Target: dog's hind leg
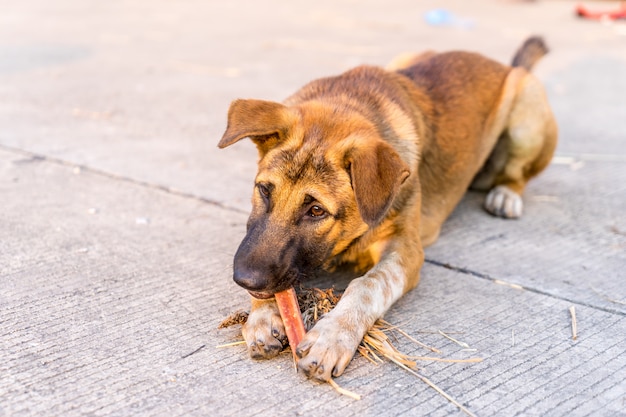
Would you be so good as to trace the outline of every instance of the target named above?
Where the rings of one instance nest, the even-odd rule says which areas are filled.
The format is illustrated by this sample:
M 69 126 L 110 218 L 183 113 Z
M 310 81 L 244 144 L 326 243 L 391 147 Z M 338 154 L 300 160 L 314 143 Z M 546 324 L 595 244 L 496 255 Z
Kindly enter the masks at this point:
M 557 126 L 543 88 L 538 79 L 529 73 L 519 84 L 515 100 L 505 127 L 494 149 L 482 169 L 472 182 L 472 189 L 489 189 L 484 205 L 485 209 L 493 215 L 506 218 L 519 218 L 523 210 L 521 195 L 528 181 L 542 171 L 549 163 L 555 150 L 557 139 Z

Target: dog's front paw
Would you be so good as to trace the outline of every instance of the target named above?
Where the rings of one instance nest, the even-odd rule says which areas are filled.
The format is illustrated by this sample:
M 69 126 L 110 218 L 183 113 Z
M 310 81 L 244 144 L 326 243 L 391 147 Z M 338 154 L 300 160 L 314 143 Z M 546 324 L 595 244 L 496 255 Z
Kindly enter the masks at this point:
M 485 200 L 484 207 L 492 215 L 505 218 L 518 218 L 521 216 L 523 208 L 523 204 L 521 196 L 505 185 L 500 185 L 493 188 L 488 194 Z
M 362 338 L 358 331 L 346 327 L 341 320 L 337 320 L 332 317 L 326 316 L 317 323 L 306 335 L 296 349 L 296 353 L 299 358 L 298 368 L 304 372 L 307 377 L 325 381 L 329 380 L 332 376 L 336 377 L 342 374 L 350 362 Z
M 242 326 L 242 333 L 248 347 L 248 351 L 252 359 L 269 359 L 279 354 L 288 344 L 284 326 L 276 304 L 274 300 L 268 300 L 258 304 L 250 313 L 246 323 Z

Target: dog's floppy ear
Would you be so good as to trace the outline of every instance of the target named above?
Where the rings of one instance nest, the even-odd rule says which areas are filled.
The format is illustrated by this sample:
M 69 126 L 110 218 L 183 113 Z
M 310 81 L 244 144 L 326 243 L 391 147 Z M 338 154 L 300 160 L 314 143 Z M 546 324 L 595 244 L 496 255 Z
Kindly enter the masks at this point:
M 353 148 L 346 154 L 346 165 L 349 166 L 349 170 L 358 208 L 362 218 L 368 225 L 373 226 L 380 222 L 390 207 L 402 184 L 410 174 L 409 168 L 391 146 L 385 142 L 379 140 L 374 143 Z
M 238 99 L 231 103 L 228 113 L 228 121 L 226 130 L 218 145 L 219 148 L 227 147 L 246 137 L 251 138 L 258 148 L 260 153 L 264 154 L 286 136 L 289 130 L 295 122 L 292 114 L 286 106 L 277 102 L 248 99 Z

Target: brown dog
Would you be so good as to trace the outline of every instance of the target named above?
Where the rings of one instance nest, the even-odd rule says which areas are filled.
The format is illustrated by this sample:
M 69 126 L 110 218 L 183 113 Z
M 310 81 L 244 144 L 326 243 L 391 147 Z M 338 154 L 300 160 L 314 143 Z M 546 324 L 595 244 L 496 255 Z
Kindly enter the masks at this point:
M 235 100 L 230 106 L 226 131 L 218 146 L 223 148 L 249 136 L 258 147 L 260 158 L 247 233 L 234 258 L 234 280 L 253 295 L 252 310 L 243 331 L 252 358 L 268 358 L 280 353 L 286 342 L 282 322 L 272 295 L 318 272 L 350 272 L 355 274 L 338 305 L 311 329 L 297 348 L 298 366 L 308 376 L 323 380 L 342 374 L 367 330 L 407 291 L 416 286 L 424 259 L 423 248 L 436 240 L 442 224 L 470 186 L 488 191 L 484 208 L 496 216 L 515 218 L 522 214 L 521 194 L 528 180 L 545 168 L 552 156 L 557 141 L 557 127 L 540 81 L 528 71 L 547 50 L 541 38 L 529 38 L 515 55 L 511 68 L 477 54 L 464 52 L 428 53 L 398 60 L 388 70 L 364 65 L 338 76 L 313 81 L 282 103 L 254 100 Z

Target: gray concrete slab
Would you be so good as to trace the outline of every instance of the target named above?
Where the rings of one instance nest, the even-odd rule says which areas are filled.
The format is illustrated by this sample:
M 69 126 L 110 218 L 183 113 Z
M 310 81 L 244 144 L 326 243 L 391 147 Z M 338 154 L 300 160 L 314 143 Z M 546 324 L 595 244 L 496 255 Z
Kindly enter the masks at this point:
M 246 211 L 250 207 L 245 193 L 254 171 L 255 150 L 247 144 L 218 152 L 214 146 L 223 132 L 228 103 L 239 96 L 281 100 L 310 79 L 334 74 L 363 63 L 383 65 L 398 53 L 426 49 L 472 49 L 507 62 L 523 38 L 531 33 L 544 34 L 553 51 L 540 64 L 536 71 L 548 84 L 550 93 L 564 105 L 556 108 L 565 134 L 585 128 L 607 149 L 616 150 L 611 139 L 619 130 L 607 126 L 625 128 L 616 103 L 624 86 L 619 75 L 625 61 L 623 25 L 605 26 L 572 18 L 573 6 L 570 2 L 540 2 L 532 4 L 502 1 L 465 2 L 460 0 L 424 1 L 417 5 L 398 0 L 389 3 L 367 2 L 308 2 L 199 2 L 110 1 L 103 5 L 87 4 L 78 0 L 32 1 L 7 4 L 0 30 L 0 73 L 2 77 L 0 109 L 0 143 L 200 195 Z M 444 7 L 471 23 L 470 28 L 428 26 L 422 17 L 427 10 Z M 572 117 L 582 111 L 594 113 L 594 119 Z M 559 151 L 578 152 L 576 147 L 562 144 Z M 585 97 L 595 98 L 593 107 Z M 614 7 L 600 2 L 596 7 Z M 585 120 L 598 120 L 585 126 Z M 581 71 L 570 70 L 579 64 Z
M 2 177 L 11 180 L 2 187 L 7 204 L 2 227 L 12 238 L 2 240 L 2 319 L 0 323 L 2 350 L 0 391 L 3 415 L 311 415 L 339 412 L 343 415 L 441 415 L 456 414 L 456 408 L 414 377 L 390 364 L 376 366 L 358 357 L 339 382 L 364 396 L 360 402 L 341 397 L 328 387 L 309 382 L 293 372 L 289 353 L 274 361 L 250 362 L 242 346 L 219 349 L 215 346 L 239 338 L 237 329 L 216 330 L 218 322 L 234 308 L 245 304 L 247 298 L 228 278 L 231 253 L 242 233 L 244 215 L 157 189 L 17 153 L 0 152 Z M 626 366 L 624 316 L 576 303 L 580 340 L 572 341 L 568 308 L 573 304 L 556 297 L 502 286 L 481 278 L 428 264 L 420 288 L 402 299 L 387 317 L 425 342 L 440 349 L 446 358 L 483 357 L 485 362 L 474 364 L 422 363 L 420 372 L 479 415 L 566 415 L 584 415 L 601 409 L 604 415 L 618 414 L 623 408 L 623 372 Z M 477 351 L 462 352 L 461 347 L 433 332 L 448 331 Z M 405 340 L 397 345 L 408 354 L 431 354 Z
M 525 215 L 517 221 L 495 219 L 481 210 L 484 194 L 470 192 L 443 228 L 441 239 L 427 251 L 427 258 L 438 264 L 523 286 L 530 290 L 552 295 L 575 302 L 614 312 L 626 313 L 626 287 L 623 282 L 626 274 L 626 162 L 612 161 L 592 161 L 580 159 L 573 171 L 570 165 L 552 165 L 539 180 L 530 184 L 525 195 Z M 622 300 L 621 304 L 610 300 Z
M 562 132 L 555 162 L 527 190 L 525 217 L 518 221 L 495 220 L 480 210 L 482 194 L 469 193 L 444 228 L 440 241 L 428 250 L 421 285 L 390 310 L 387 319 L 452 358 L 483 357 L 478 364 L 421 362 L 419 371 L 479 416 L 525 415 L 540 416 L 626 415 L 625 309 L 626 225 L 626 117 L 624 73 L 626 66 L 626 26 L 576 20 L 571 2 L 447 1 L 335 2 L 200 2 L 31 0 L 4 4 L 0 24 L 0 416 L 145 415 L 459 415 L 459 410 L 416 378 L 388 363 L 376 366 L 358 357 L 337 382 L 364 397 L 355 402 L 293 373 L 289 353 L 265 362 L 251 362 L 242 347 L 215 348 L 238 337 L 238 328 L 217 331 L 216 326 L 227 313 L 246 305 L 247 295 L 231 282 L 231 258 L 244 231 L 256 153 L 249 143 L 217 151 L 230 99 L 248 97 L 280 100 L 311 78 L 337 73 L 360 63 L 383 64 L 399 52 L 426 49 L 473 49 L 506 61 L 526 34 L 543 33 L 553 50 L 535 70 L 545 83 Z M 428 26 L 422 17 L 426 11 L 444 7 L 455 14 L 462 26 Z M 436 331 L 450 331 L 477 351 L 468 353 Z M 410 342 L 399 339 L 398 346 L 408 354 L 428 354 Z M 576 308 L 579 338 L 572 341 L 570 306 Z M 593 2 L 590 7 L 612 9 L 617 3 Z

